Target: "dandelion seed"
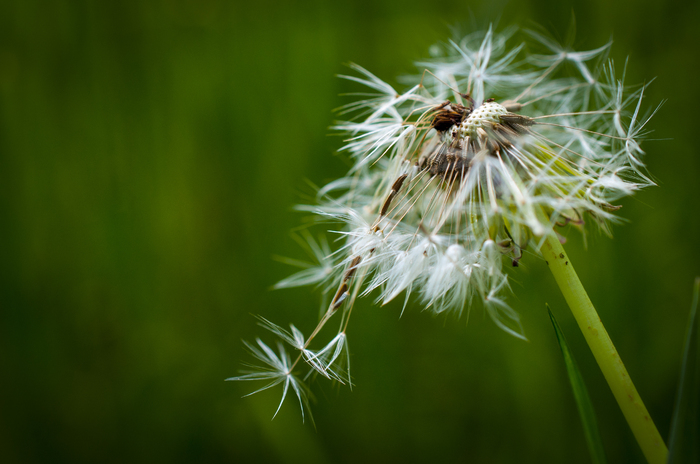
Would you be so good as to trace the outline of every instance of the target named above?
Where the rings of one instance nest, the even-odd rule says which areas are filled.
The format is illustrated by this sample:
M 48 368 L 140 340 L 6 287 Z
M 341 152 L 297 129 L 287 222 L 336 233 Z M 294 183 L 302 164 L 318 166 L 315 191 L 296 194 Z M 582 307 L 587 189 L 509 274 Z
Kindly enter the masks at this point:
M 404 294 L 437 314 L 451 311 L 460 314 L 478 300 L 495 324 L 510 334 L 524 339 L 519 314 L 506 303 L 504 295 L 509 286 L 503 259 L 517 267 L 527 249 L 537 252 L 548 237 L 556 236 L 556 227 L 570 223 L 585 231 L 584 224 L 590 221 L 609 234 L 609 224 L 616 220 L 614 201 L 654 183 L 645 175 L 640 144 L 650 115 L 641 116 L 644 87 L 628 88 L 606 59 L 611 43 L 590 51 L 571 51 L 538 32 L 527 31 L 528 49 L 539 49 L 543 52 L 525 56 L 523 43 L 510 45 L 516 30 L 510 29 L 498 34 L 489 29 L 431 48 L 432 59 L 418 63 L 421 72 L 404 80 L 411 86 L 403 94 L 361 66 L 350 66 L 358 75 L 340 76 L 367 88 L 360 99 L 342 107 L 338 113 L 346 119 L 333 128 L 348 135 L 343 150 L 354 162 L 347 175 L 318 190 L 318 204 L 298 207 L 314 214 L 320 222 L 331 222 L 341 245 L 334 251 L 306 235 L 304 244 L 318 263 L 277 284 L 277 288 L 309 284 L 318 285 L 330 302 L 318 325 L 307 338 L 292 325 L 289 331 L 263 319 L 261 324 L 298 352 L 293 363 L 281 347 L 279 356 L 258 340 L 258 347 L 248 346 L 255 357 L 268 367 L 233 380 L 270 380 L 266 388 L 284 383 L 283 400 L 290 385 L 302 404 L 307 401 L 300 383 L 291 373 L 295 367 L 305 365 L 309 373 L 351 385 L 347 329 L 356 297 L 374 294 L 379 304 L 385 304 Z M 339 324 L 336 334 L 322 349 L 310 347 L 332 318 Z
M 259 347 L 245 343 L 250 352 L 264 366 L 258 366 L 250 365 L 251 370 L 243 375 L 226 379 L 228 381 L 269 381 L 269 383 L 261 388 L 250 393 L 247 396 L 263 391 L 283 383 L 283 390 L 282 397 L 273 418 L 277 415 L 286 397 L 290 387 L 291 387 L 298 399 L 302 414 L 302 419 L 304 416 L 304 407 L 308 408 L 309 399 L 308 394 L 307 387 L 296 378 L 292 373 L 293 366 L 288 355 L 281 344 L 278 344 L 279 356 L 269 347 L 259 339 L 255 339 Z

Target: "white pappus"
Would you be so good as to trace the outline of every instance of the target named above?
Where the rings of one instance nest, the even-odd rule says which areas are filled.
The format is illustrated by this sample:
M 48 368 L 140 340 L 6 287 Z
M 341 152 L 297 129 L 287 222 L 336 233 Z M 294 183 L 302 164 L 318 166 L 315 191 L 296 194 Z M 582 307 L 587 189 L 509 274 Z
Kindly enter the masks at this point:
M 363 98 L 341 108 L 340 113 L 347 121 L 337 123 L 334 129 L 348 135 L 343 149 L 354 163 L 347 175 L 318 190 L 318 204 L 298 207 L 333 225 L 340 246 L 333 252 L 324 239 L 317 243 L 308 232 L 304 234 L 305 244 L 317 263 L 279 283 L 278 287 L 317 284 L 329 300 L 314 331 L 307 338 L 292 325 L 289 331 L 262 318 L 260 323 L 295 351 L 291 357 L 280 343 L 278 354 L 261 341 L 247 347 L 262 365 L 231 380 L 267 380 L 267 388 L 283 383 L 282 402 L 291 388 L 304 408 L 309 392 L 303 381 L 316 374 L 350 385 L 347 327 L 356 297 L 372 294 L 381 305 L 403 295 L 405 304 L 412 295 L 434 313 L 461 312 L 478 300 L 497 325 L 514 336 L 524 338 L 518 313 L 506 304 L 503 295 L 509 281 L 502 261 L 517 266 L 525 250 L 538 251 L 545 237 L 556 233 L 558 225 L 593 223 L 609 234 L 608 224 L 615 219 L 613 202 L 653 183 L 645 174 L 640 146 L 650 114 L 642 116 L 640 109 L 645 86 L 627 87 L 607 57 L 611 43 L 587 52 L 569 51 L 543 34 L 525 30 L 523 42 L 513 46 L 516 30 L 495 33 L 490 29 L 431 47 L 431 58 L 417 63 L 420 73 L 405 79 L 410 88 L 401 92 L 358 65 L 351 65 L 356 74 L 343 77 L 366 87 Z M 315 337 L 334 318 L 339 329 L 329 344 L 312 348 Z

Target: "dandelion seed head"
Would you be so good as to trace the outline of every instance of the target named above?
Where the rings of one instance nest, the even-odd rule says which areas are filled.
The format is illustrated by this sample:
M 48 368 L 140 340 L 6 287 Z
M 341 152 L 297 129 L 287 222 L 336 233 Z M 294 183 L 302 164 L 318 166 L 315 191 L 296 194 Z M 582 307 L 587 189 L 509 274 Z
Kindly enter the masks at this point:
M 462 313 L 477 301 L 497 326 L 513 336 L 524 338 L 519 314 L 506 302 L 510 269 L 536 254 L 546 237 L 556 236 L 561 226 L 572 225 L 584 232 L 592 227 L 608 233 L 619 207 L 613 203 L 653 183 L 645 172 L 642 144 L 652 112 L 645 114 L 642 105 L 645 86 L 628 86 L 607 57 L 611 43 L 586 51 L 571 50 L 539 32 L 526 31 L 520 43 L 514 28 L 497 33 L 490 28 L 430 47 L 430 59 L 417 62 L 418 72 L 401 80 L 409 86 L 404 90 L 393 87 L 361 66 L 351 65 L 353 74 L 342 77 L 364 88 L 359 97 L 339 109 L 341 120 L 332 129 L 346 136 L 341 152 L 348 154 L 351 164 L 348 174 L 317 190 L 317 204 L 297 207 L 330 226 L 335 246 L 305 236 L 304 248 L 309 249 L 315 264 L 299 263 L 305 269 L 276 285 L 282 287 L 311 284 L 320 288 L 328 305 L 317 327 L 307 337 L 293 325 L 289 331 L 263 319 L 262 325 L 294 350 L 297 358 L 275 353 L 260 342 L 249 349 L 269 369 L 235 378 L 239 380 L 267 380 L 293 388 L 302 403 L 306 400 L 292 371 L 304 365 L 309 370 L 304 379 L 317 375 L 351 385 L 347 331 L 356 298 L 372 295 L 382 305 L 404 295 L 404 309 L 410 298 L 435 314 Z M 316 348 L 316 334 L 334 320 L 339 328 L 329 343 Z

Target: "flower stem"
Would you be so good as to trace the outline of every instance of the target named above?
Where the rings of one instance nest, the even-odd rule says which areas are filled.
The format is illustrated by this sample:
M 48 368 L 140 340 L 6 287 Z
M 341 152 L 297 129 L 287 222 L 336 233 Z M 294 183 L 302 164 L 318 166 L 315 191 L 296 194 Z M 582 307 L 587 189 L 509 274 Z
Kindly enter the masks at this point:
M 640 397 L 621 359 L 577 275 L 559 240 L 554 236 L 549 235 L 545 240 L 542 252 L 547 263 L 570 308 L 628 423 L 649 464 L 666 464 L 668 451 L 658 431 Z

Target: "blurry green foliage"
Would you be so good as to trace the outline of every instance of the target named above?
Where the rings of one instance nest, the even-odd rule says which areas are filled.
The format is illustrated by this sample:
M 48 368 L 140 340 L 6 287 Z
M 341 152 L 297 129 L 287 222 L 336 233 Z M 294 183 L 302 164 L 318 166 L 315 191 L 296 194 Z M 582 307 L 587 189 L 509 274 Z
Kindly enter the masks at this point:
M 448 38 L 450 26 L 481 27 L 494 20 L 503 26 L 540 24 L 564 38 L 573 8 L 577 16 L 577 47 L 597 47 L 614 35 L 613 56 L 620 67 L 629 54 L 628 82 L 635 83 L 657 77 L 648 94 L 649 107 L 669 99 L 652 122 L 653 136 L 672 140 L 647 142 L 648 164 L 660 185 L 626 201 L 620 215 L 631 222 L 615 227 L 615 239 L 589 235 L 587 249 L 573 230 L 567 249 L 663 436 L 668 434 L 692 279 L 700 273 L 697 117 L 700 40 L 696 32 L 700 3 L 639 1 L 451 2 L 405 1 L 313 2 L 137 1 L 6 1 L 0 20 L 0 462 L 371 462 L 587 462 L 586 445 L 544 304 L 566 307 L 543 262 L 529 254 L 513 274 L 515 295 L 509 301 L 521 312 L 529 344 L 507 336 L 475 307 L 468 322 L 432 317 L 413 304 L 401 319 L 399 304 L 378 308 L 368 298 L 358 306 L 349 331 L 356 388 L 352 391 L 316 384 L 316 428 L 304 423 L 290 401 L 271 422 L 279 391 L 241 400 L 251 385 L 224 383 L 247 359 L 240 340 L 262 334 L 251 313 L 282 324 L 292 321 L 306 331 L 313 325 L 319 306 L 311 289 L 269 291 L 292 270 L 272 259 L 272 255 L 302 256 L 288 232 L 303 221 L 290 207 L 312 192 L 303 179 L 320 185 L 344 172 L 344 159 L 333 154 L 341 140 L 327 135 L 334 108 L 349 100 L 338 95 L 354 88 L 333 76 L 352 60 L 391 82 L 425 54 L 430 44 Z M 642 462 L 642 457 L 569 314 L 557 314 L 577 356 L 597 410 L 606 451 L 611 463 Z

